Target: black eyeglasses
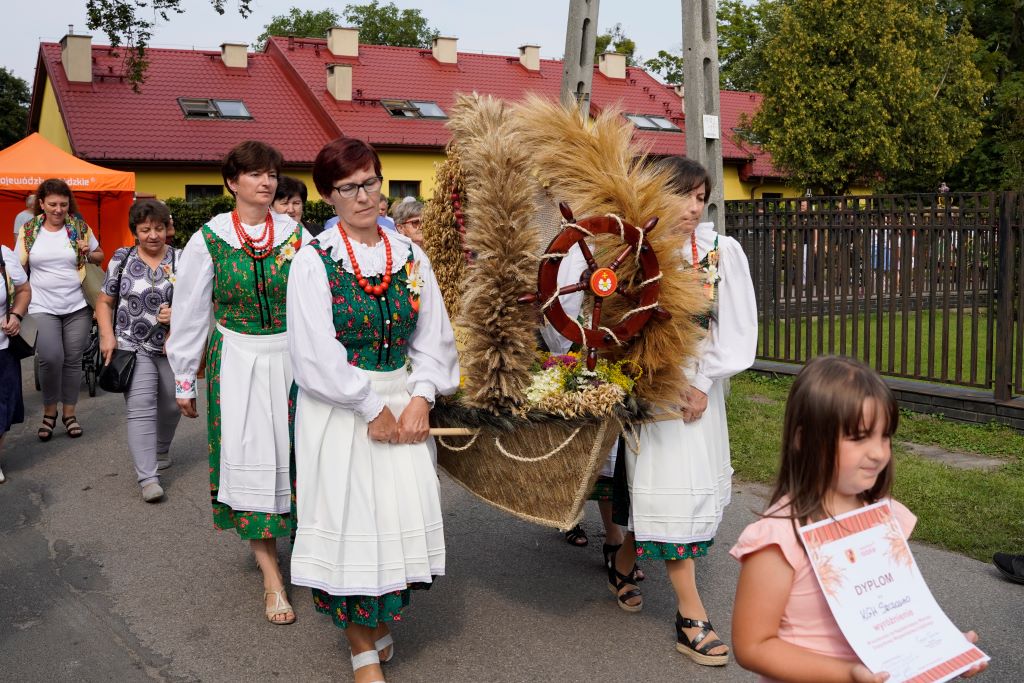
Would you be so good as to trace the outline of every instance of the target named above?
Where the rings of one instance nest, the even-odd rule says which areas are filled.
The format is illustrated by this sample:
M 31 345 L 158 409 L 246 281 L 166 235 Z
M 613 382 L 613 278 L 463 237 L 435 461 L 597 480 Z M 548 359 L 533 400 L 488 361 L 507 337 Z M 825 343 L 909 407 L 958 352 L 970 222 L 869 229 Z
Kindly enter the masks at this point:
M 382 185 L 383 176 L 374 176 L 361 183 L 351 183 L 338 186 L 333 186 L 333 189 L 338 192 L 342 198 L 350 199 L 356 197 L 360 189 L 363 189 L 368 196 L 377 193 L 380 189 Z

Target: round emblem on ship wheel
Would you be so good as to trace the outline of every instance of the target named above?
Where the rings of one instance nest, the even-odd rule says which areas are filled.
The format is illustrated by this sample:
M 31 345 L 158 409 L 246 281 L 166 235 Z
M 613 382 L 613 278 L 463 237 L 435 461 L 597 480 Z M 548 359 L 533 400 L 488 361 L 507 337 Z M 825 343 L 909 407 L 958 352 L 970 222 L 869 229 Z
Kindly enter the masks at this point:
M 603 267 L 594 271 L 590 279 L 590 286 L 591 290 L 596 296 L 603 297 L 609 296 L 616 291 L 618 282 L 616 273 L 611 268 Z

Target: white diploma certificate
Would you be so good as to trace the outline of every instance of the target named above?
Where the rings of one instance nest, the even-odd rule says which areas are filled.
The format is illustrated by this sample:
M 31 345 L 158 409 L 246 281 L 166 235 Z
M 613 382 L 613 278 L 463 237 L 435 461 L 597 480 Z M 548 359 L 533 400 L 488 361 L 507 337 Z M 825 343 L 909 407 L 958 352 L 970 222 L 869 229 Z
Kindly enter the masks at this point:
M 890 672 L 889 683 L 936 683 L 952 679 L 973 666 L 990 658 L 970 643 L 939 607 L 924 581 L 888 501 L 883 501 L 827 520 L 801 527 L 799 533 L 819 583 L 838 625 L 852 648 L 867 668 L 873 672 Z

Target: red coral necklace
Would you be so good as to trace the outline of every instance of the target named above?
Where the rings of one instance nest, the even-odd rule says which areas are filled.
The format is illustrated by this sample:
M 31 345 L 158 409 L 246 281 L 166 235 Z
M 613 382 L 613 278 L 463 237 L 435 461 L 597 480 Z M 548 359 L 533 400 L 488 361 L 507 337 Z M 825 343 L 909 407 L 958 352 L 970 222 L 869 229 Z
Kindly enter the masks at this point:
M 390 242 L 379 226 L 377 228 L 377 233 L 384 243 L 386 255 L 386 263 L 381 284 L 373 285 L 363 276 L 347 234 L 339 221 L 337 228 L 344 242 L 354 275 L 359 285 L 367 294 L 379 297 L 387 290 L 391 280 L 391 274 L 393 262 Z
M 253 259 L 262 260 L 269 256 L 274 242 L 274 225 L 271 213 L 267 210 L 263 232 L 256 238 L 250 237 L 243 227 L 238 214 L 237 210 L 233 210 L 231 215 L 234 229 L 242 250 Z

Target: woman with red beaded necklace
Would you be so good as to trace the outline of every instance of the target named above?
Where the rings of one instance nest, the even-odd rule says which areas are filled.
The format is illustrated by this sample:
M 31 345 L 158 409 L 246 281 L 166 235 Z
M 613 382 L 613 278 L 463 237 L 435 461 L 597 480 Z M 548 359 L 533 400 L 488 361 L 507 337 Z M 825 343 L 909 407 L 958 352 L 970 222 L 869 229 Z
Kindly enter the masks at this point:
M 325 230 L 297 255 L 289 281 L 288 304 L 289 345 L 296 386 L 293 397 L 296 534 L 291 567 L 292 583 L 312 587 L 315 607 L 347 631 L 356 683 L 383 680 L 379 662 L 391 659 L 394 649 L 389 627 L 409 600 L 409 589 L 426 586 L 444 572 L 445 552 L 438 485 L 427 416 L 437 394 L 450 394 L 458 388 L 459 374 L 453 332 L 428 258 L 405 236 L 377 228 L 378 200 L 382 186 L 380 161 L 372 147 L 360 140 L 343 137 L 324 146 L 314 164 L 313 177 L 320 195 L 333 205 L 340 219 L 336 228 Z
M 261 142 L 249 141 L 237 145 L 226 157 L 222 169 L 225 184 L 236 200 L 236 209 L 213 218 L 191 237 L 181 256 L 175 287 L 175 316 L 165 350 L 175 375 L 176 400 L 184 416 L 196 418 L 196 377 L 205 348 L 207 387 L 207 413 L 212 505 L 215 527 L 234 530 L 249 542 L 264 577 L 264 615 L 272 624 L 291 624 L 296 616 L 287 599 L 276 551 L 276 539 L 291 535 L 288 415 L 288 393 L 292 380 L 287 348 L 285 294 L 291 263 L 299 246 L 310 237 L 289 216 L 270 212 L 283 159 L 277 150 Z M 211 316 L 216 319 L 216 329 L 209 335 Z

